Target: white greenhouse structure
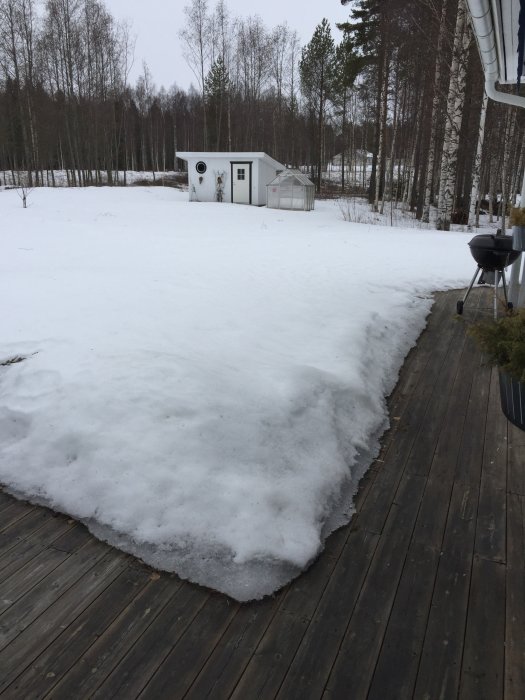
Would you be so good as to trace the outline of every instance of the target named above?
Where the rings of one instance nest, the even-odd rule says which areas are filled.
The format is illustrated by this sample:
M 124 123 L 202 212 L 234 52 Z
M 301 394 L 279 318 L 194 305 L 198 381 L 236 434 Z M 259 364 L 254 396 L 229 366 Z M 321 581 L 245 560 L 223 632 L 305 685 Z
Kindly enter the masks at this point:
M 279 173 L 267 186 L 267 208 L 294 210 L 301 210 L 308 211 L 314 209 L 314 205 L 315 187 L 308 177 L 299 171 L 290 169 Z

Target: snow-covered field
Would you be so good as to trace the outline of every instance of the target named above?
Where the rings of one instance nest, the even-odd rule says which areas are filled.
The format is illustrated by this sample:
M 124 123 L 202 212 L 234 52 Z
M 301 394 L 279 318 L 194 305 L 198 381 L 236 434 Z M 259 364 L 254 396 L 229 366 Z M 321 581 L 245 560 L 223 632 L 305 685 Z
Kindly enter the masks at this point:
M 84 520 L 94 533 L 156 565 L 244 600 L 269 594 L 307 566 L 318 554 L 329 531 L 350 517 L 357 482 L 376 452 L 380 435 L 388 424 L 384 398 L 394 386 L 405 355 L 424 327 L 434 290 L 466 286 L 474 267 L 466 244 L 473 234 L 397 229 L 344 222 L 336 202 L 317 202 L 314 212 L 290 212 L 225 204 L 188 203 L 186 193 L 159 188 L 34 189 L 24 211 L 15 191 L 0 192 L 0 299 L 2 324 L 0 363 L 21 356 L 25 360 L 0 366 L 0 481 L 11 491 Z

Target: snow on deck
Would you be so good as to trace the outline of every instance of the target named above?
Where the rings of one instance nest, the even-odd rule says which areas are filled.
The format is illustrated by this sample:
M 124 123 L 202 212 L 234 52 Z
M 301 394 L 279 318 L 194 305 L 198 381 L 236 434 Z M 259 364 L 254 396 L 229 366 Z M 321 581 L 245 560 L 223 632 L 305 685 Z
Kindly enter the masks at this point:
M 24 211 L 15 192 L 1 192 L 0 285 L 2 328 L 0 362 L 22 355 L 26 360 L 0 367 L 0 480 L 8 489 L 84 520 L 95 534 L 155 565 L 243 600 L 262 597 L 285 583 L 315 559 L 328 532 L 351 516 L 357 482 L 377 451 L 378 438 L 387 425 L 385 397 L 393 387 L 405 355 L 424 327 L 432 290 L 465 286 L 474 267 L 466 244 L 473 234 L 398 229 L 346 223 L 335 203 L 318 203 L 314 212 L 287 212 L 235 205 L 188 203 L 185 194 L 160 188 L 95 188 L 70 190 L 34 190 Z

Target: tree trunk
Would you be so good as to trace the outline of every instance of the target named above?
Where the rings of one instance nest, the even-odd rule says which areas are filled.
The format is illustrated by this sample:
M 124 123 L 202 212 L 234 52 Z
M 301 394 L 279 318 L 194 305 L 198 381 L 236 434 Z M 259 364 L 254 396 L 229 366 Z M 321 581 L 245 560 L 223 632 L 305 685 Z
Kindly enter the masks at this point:
M 385 142 L 386 136 L 386 127 L 388 103 L 389 58 L 386 46 L 384 47 L 381 94 L 381 98 L 379 118 L 379 138 L 377 158 L 377 165 L 375 183 L 374 205 L 373 208 L 376 213 L 379 209 L 379 200 L 384 180 L 385 166 L 385 154 L 386 146 Z
M 475 159 L 473 169 L 473 174 L 472 187 L 470 197 L 470 202 L 468 222 L 468 230 L 472 230 L 476 217 L 476 210 L 478 213 L 476 227 L 479 227 L 479 210 L 478 201 L 480 198 L 480 191 L 481 164 L 483 149 L 483 145 L 485 133 L 485 127 L 488 101 L 488 97 L 485 92 L 484 95 L 480 115 L 478 137 Z
M 441 91 L 440 91 L 444 58 L 443 53 L 443 47 L 447 29 L 446 21 L 448 5 L 448 0 L 444 0 L 440 20 L 434 77 L 434 89 L 432 107 L 430 140 L 426 174 L 424 202 L 422 221 L 426 223 L 430 222 L 430 210 L 437 146 L 437 135 L 438 117 L 441 107 Z
M 457 172 L 457 160 L 459 145 L 459 138 L 463 114 L 466 76 L 466 62 L 470 41 L 470 29 L 466 21 L 466 12 L 464 0 L 459 0 L 454 40 L 453 59 L 450 78 L 444 139 L 441 163 L 441 178 L 438 205 L 438 213 L 437 226 L 438 230 L 450 230 L 451 219 L 454 202 L 455 187 Z

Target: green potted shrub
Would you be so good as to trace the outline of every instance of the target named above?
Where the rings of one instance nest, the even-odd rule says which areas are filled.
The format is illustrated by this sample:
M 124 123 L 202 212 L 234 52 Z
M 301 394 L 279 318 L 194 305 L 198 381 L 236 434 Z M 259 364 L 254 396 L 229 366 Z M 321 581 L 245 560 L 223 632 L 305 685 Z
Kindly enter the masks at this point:
M 497 366 L 499 370 L 500 391 L 502 410 L 506 417 L 515 425 L 525 431 L 525 309 L 508 315 L 496 321 L 488 321 L 475 324 L 471 329 L 471 333 L 478 341 L 483 351 L 487 356 L 490 363 Z

